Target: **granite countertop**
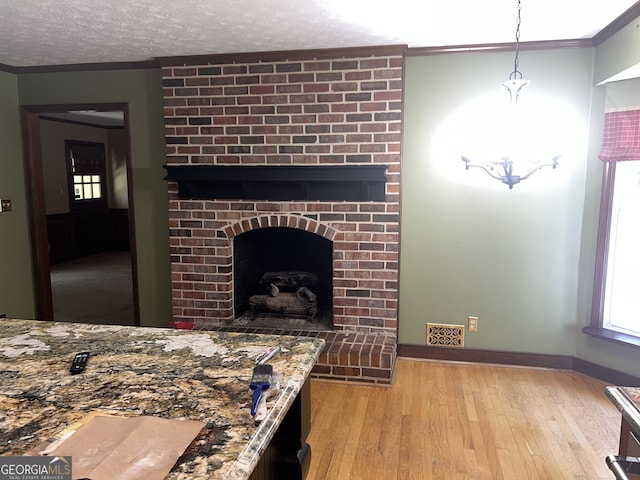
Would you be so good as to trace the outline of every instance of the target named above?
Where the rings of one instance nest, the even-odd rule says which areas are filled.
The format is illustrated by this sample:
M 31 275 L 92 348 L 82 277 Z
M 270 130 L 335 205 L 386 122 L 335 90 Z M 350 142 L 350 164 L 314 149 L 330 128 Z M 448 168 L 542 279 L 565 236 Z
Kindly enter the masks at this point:
M 609 386 L 605 388 L 605 392 L 608 397 L 614 404 L 622 414 L 623 417 L 632 429 L 632 430 L 640 434 L 640 387 Z
M 152 415 L 164 418 L 200 420 L 207 423 L 166 479 L 174 480 L 199 478 L 222 479 L 239 479 L 248 478 L 318 358 L 325 342 L 314 338 L 153 328 L 79 324 L 3 319 L 0 323 L 0 455 L 21 455 L 35 448 L 70 425 L 97 411 L 124 416 Z M 251 396 L 249 385 L 256 357 L 266 349 L 278 343 L 283 351 L 268 362 L 282 375 L 281 388 L 267 400 L 268 416 L 256 425 L 249 412 Z M 74 355 L 82 351 L 92 352 L 86 369 L 82 374 L 70 375 L 69 368 Z

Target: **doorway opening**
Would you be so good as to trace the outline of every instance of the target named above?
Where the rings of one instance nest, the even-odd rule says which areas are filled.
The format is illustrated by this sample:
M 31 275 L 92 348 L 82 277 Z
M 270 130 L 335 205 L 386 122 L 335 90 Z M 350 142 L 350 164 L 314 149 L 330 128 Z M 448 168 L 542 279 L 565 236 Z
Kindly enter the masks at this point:
M 27 175 L 37 318 L 42 320 L 139 325 L 138 285 L 128 112 L 126 104 L 84 104 L 74 105 L 24 106 L 25 166 Z

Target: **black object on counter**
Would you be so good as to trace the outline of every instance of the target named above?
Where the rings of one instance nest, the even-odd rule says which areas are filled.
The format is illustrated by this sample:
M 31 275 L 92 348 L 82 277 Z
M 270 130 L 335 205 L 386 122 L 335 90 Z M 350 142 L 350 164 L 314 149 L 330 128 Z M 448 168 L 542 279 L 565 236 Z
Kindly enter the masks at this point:
M 81 373 L 85 369 L 89 356 L 89 352 L 81 352 L 76 354 L 72 362 L 70 369 L 70 374 L 76 374 Z

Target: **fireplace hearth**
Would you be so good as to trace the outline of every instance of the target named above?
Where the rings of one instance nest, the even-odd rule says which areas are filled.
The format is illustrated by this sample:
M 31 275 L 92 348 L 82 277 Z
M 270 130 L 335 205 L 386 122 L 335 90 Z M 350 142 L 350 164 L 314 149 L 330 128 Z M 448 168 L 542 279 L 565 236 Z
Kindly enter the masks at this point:
M 277 331 L 289 330 L 290 331 L 304 331 L 308 332 L 323 331 L 329 331 L 333 330 L 333 325 L 331 312 L 325 310 L 318 313 L 312 320 L 296 316 L 284 316 L 276 314 L 260 314 L 256 315 L 248 312 L 232 321 L 229 326 L 241 328 L 254 328 L 266 331 L 270 330 Z

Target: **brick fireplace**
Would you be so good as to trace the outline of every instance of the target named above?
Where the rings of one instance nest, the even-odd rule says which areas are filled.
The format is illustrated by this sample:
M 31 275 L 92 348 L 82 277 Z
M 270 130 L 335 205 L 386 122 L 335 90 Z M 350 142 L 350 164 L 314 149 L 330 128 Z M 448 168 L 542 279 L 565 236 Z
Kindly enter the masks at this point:
M 328 343 L 313 373 L 316 377 L 386 384 L 391 382 L 396 353 L 398 320 L 399 202 L 403 83 L 403 47 L 192 57 L 162 59 L 165 127 L 166 131 L 173 319 L 195 323 L 200 327 L 234 331 L 233 320 L 240 315 L 234 294 L 234 268 L 241 251 L 235 240 L 262 229 L 292 229 L 325 239 L 330 246 L 333 331 L 274 330 L 268 332 L 320 336 Z M 264 331 L 248 324 L 242 331 Z

